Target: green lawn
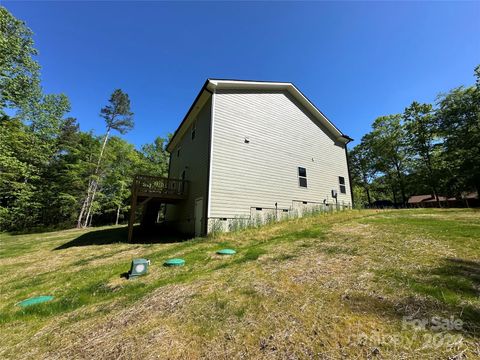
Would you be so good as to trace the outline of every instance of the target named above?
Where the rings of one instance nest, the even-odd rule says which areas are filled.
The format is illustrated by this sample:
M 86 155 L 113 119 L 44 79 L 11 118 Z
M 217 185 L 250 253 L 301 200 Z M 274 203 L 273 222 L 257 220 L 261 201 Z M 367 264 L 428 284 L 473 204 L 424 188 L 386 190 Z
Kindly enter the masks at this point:
M 354 211 L 303 218 L 204 239 L 175 242 L 159 237 L 157 243 L 125 244 L 126 230 L 123 226 L 23 235 L 0 234 L 0 325 L 1 329 L 0 358 L 200 358 L 376 358 L 480 358 L 480 211 L 476 210 L 433 210 Z M 147 276 L 129 282 L 123 276 L 134 257 L 145 257 L 153 261 Z M 15 303 L 36 295 L 54 295 L 55 301 L 22 309 Z M 187 261 L 183 268 L 162 267 L 163 260 L 180 256 Z M 224 247 L 236 248 L 237 254 L 231 257 L 216 256 L 215 251 Z

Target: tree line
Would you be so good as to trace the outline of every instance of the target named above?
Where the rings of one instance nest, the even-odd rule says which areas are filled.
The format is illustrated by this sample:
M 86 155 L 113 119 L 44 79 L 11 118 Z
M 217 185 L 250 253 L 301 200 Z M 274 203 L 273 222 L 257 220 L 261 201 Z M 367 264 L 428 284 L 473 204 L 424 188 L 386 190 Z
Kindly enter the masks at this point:
M 480 65 L 473 70 L 476 80 L 475 85 L 457 87 L 446 93 L 439 94 L 434 104 L 420 103 L 415 101 L 400 114 L 381 116 L 373 122 L 371 131 L 362 137 L 361 142 L 349 152 L 350 165 L 355 201 L 359 206 L 371 206 L 380 200 L 390 201 L 397 206 L 405 206 L 410 195 L 431 195 L 441 205 L 439 196 L 453 197 L 461 201 L 465 199 L 466 194 L 472 192 L 480 192 Z
M 168 154 L 165 149 L 168 138 L 157 137 L 153 143 L 143 145 L 139 150 L 119 136 L 131 130 L 134 125 L 134 118 L 128 94 L 120 89 L 114 90 L 106 105 L 99 110 L 105 125 L 104 135 L 97 136 L 92 132 L 80 131 L 78 120 L 69 116 L 70 102 L 66 94 L 45 94 L 40 83 L 40 66 L 34 58 L 37 54 L 32 37 L 32 32 L 21 20 L 17 19 L 3 7 L 0 8 L 0 231 L 14 231 L 32 229 L 83 227 L 91 225 L 123 222 L 129 209 L 130 186 L 134 173 L 140 172 L 165 176 L 168 170 Z

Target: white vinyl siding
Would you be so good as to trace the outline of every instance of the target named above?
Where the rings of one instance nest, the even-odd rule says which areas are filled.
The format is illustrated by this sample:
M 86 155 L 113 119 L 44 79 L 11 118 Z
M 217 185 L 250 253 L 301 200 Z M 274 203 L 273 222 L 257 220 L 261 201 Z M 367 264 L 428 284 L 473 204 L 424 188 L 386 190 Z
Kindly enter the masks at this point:
M 330 194 L 332 190 L 337 190 L 339 204 L 351 204 L 350 188 L 346 156 L 344 145 L 336 142 L 327 131 L 311 114 L 307 113 L 287 91 L 262 91 L 218 90 L 215 95 L 215 122 L 213 135 L 210 218 L 233 218 L 239 216 L 251 217 L 251 207 L 273 208 L 276 202 L 279 208 L 292 208 L 295 201 L 324 202 L 335 203 Z M 308 176 L 308 188 L 299 187 L 298 170 L 299 166 L 305 168 Z M 341 194 L 339 190 L 339 176 L 345 177 L 346 194 Z

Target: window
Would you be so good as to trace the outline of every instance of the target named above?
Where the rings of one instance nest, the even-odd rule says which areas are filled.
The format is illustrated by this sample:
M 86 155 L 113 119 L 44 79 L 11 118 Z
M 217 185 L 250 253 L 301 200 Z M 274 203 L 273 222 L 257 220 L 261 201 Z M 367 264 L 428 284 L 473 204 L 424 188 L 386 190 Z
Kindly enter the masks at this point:
M 344 177 L 339 177 L 339 181 L 340 193 L 345 194 L 346 194 L 346 190 L 345 179 Z
M 191 139 L 194 140 L 196 133 L 196 119 L 192 125 L 191 132 Z
M 177 150 L 177 157 L 180 157 L 181 148 L 180 146 Z
M 299 187 L 307 187 L 307 178 L 306 169 L 302 167 L 298 167 Z

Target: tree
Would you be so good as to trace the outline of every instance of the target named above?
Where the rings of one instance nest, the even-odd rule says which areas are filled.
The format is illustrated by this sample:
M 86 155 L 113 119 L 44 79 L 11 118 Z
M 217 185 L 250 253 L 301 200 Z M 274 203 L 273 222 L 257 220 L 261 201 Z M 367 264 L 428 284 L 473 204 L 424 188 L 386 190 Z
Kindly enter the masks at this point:
M 100 178 L 99 177 L 99 173 L 103 155 L 111 130 L 117 130 L 120 134 L 124 134 L 133 128 L 134 124 L 133 119 L 133 114 L 130 110 L 130 100 L 128 94 L 124 93 L 120 89 L 116 89 L 111 96 L 108 105 L 101 109 L 100 116 L 105 119 L 106 128 L 106 132 L 104 136 L 98 159 L 97 165 L 94 172 L 91 177 L 85 198 L 81 209 L 79 215 L 77 223 L 77 227 L 84 227 L 88 226 Z
M 372 131 L 363 137 L 362 141 L 372 154 L 371 158 L 374 163 L 373 165 L 377 172 L 385 175 L 388 184 L 390 185 L 395 203 L 397 202 L 396 192 L 399 187 L 403 204 L 407 202 L 406 193 L 405 176 L 407 172 L 408 165 L 405 142 L 405 131 L 401 121 L 403 117 L 399 114 L 377 117 L 372 126 Z
M 32 33 L 22 21 L 15 19 L 4 7 L 0 8 L 0 230 L 25 230 L 41 227 L 69 227 L 78 224 L 85 226 L 91 223 L 93 214 L 103 215 L 99 219 L 105 222 L 119 222 L 122 216 L 128 209 L 128 198 L 133 172 L 138 171 L 162 175 L 166 175 L 168 167 L 168 155 L 165 149 L 166 139 L 157 138 L 154 143 L 143 146 L 141 151 L 137 151 L 132 145 L 117 137 L 109 138 L 112 130 L 124 134 L 133 127 L 133 116 L 128 95 L 119 90 L 114 91 L 105 107 L 101 109 L 100 116 L 105 120 L 106 128 L 105 136 L 99 137 L 80 130 L 76 119 L 66 117 L 71 105 L 65 95 L 44 94 L 39 81 L 39 64 L 33 59 L 37 53 L 32 40 Z M 79 198 L 83 203 L 82 208 L 83 214 L 79 214 Z
M 141 151 L 142 161 L 139 168 L 140 172 L 147 174 L 154 174 L 157 176 L 167 176 L 168 174 L 169 153 L 167 152 L 166 147 L 172 135 L 173 134 L 169 134 L 167 138 L 157 137 L 152 144 L 146 144 L 142 146 Z
M 480 192 L 480 88 L 478 84 L 478 71 L 477 73 L 477 86 L 467 87 L 459 87 L 452 90 L 449 93 L 440 95 L 437 100 L 438 108 L 436 115 L 439 123 L 440 133 L 444 140 L 443 146 L 444 160 L 444 164 L 447 168 L 452 177 L 448 183 L 451 188 L 450 192 L 454 192 L 457 197 L 461 196 L 460 192 L 474 189 Z
M 100 207 L 100 211 L 104 214 L 112 214 L 117 226 L 121 217 L 129 209 L 128 197 L 129 199 L 133 175 L 137 171 L 140 160 L 140 154 L 135 149 L 133 145 L 117 137 L 113 137 L 109 143 L 106 154 L 104 170 L 104 176 L 101 189 L 103 197 Z
M 476 78 L 476 84 L 477 90 L 480 90 L 480 64 L 474 69 L 474 73 Z
M 351 176 L 354 183 L 360 186 L 364 189 L 367 199 L 368 205 L 371 207 L 372 203 L 370 191 L 370 186 L 371 182 L 374 178 L 376 172 L 373 165 L 372 156 L 370 149 L 362 142 L 351 150 L 349 155 Z
M 438 146 L 438 130 L 436 121 L 434 114 L 432 105 L 428 104 L 421 104 L 417 102 L 413 102 L 410 106 L 406 108 L 403 114 L 403 118 L 405 126 L 407 150 L 410 156 L 415 159 L 416 170 L 424 175 L 430 187 L 431 192 L 440 207 L 438 192 L 438 183 L 437 179 L 439 175 L 437 171 L 438 166 L 435 160 L 435 151 Z
M 26 227 L 34 223 L 37 219 L 40 206 L 38 199 L 34 196 L 37 189 L 35 183 L 38 179 L 40 175 L 39 167 L 35 164 L 41 163 L 38 159 L 39 155 L 34 145 L 34 136 L 22 122 L 18 118 L 10 119 L 6 116 L 0 119 L 0 222 L 0 230 Z
M 9 12 L 4 7 L 0 6 L 0 110 L 0 116 L 5 115 L 5 109 L 10 108 L 15 109 L 22 108 L 26 102 L 40 94 L 39 85 L 39 64 L 32 58 L 37 54 L 32 37 L 33 33 L 25 24 L 23 21 L 17 19 Z

